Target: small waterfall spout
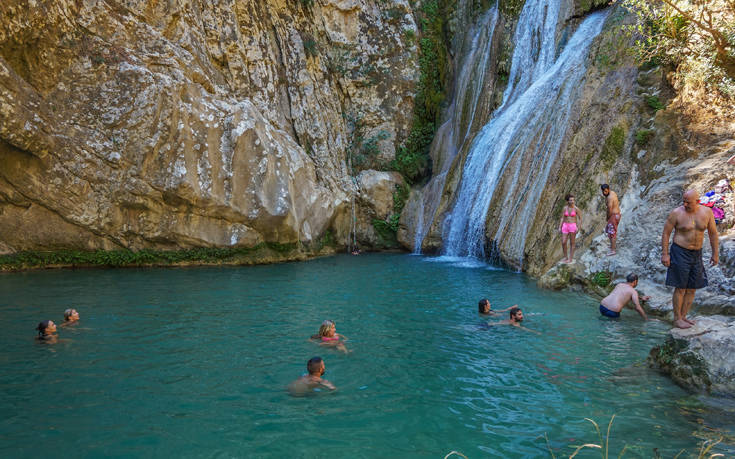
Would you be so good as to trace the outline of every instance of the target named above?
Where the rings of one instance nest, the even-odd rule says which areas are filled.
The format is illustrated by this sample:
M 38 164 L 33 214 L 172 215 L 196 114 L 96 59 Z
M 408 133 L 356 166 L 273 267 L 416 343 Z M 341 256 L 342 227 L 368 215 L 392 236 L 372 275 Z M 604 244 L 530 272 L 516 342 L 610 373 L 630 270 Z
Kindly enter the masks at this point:
M 554 41 L 560 0 L 528 0 L 519 20 L 509 83 L 502 105 L 475 138 L 467 157 L 453 210 L 445 222 L 444 252 L 451 256 L 486 258 L 486 223 L 491 202 L 496 206 L 491 224 L 496 232 L 491 239 L 511 263 L 516 260 L 521 267 L 527 231 L 533 222 L 539 198 L 548 178 L 551 167 L 562 147 L 573 104 L 586 71 L 585 64 L 591 42 L 600 32 L 606 16 L 605 12 L 593 13 L 582 22 L 558 58 L 554 61 Z M 495 195 L 500 190 L 504 195 Z

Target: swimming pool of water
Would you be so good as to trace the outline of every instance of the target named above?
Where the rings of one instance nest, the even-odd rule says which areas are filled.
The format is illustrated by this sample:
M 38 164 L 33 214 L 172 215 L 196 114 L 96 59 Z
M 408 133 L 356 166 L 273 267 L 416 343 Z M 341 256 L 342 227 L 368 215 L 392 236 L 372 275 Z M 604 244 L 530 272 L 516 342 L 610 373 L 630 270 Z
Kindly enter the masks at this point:
M 611 431 L 610 456 L 615 457 L 627 445 L 626 457 L 654 457 L 654 448 L 668 458 L 685 449 L 692 454 L 702 439 L 733 434 L 735 408 L 728 402 L 690 395 L 644 366 L 649 349 L 661 340 L 668 327 L 660 322 L 643 323 L 634 311 L 625 311 L 620 321 L 601 320 L 595 301 L 581 294 L 540 291 L 527 276 L 473 264 L 451 263 L 423 257 L 393 254 L 355 256 L 338 256 L 299 263 L 249 267 L 43 271 L 0 275 L 0 315 L 2 319 L 0 366 L 0 457 L 31 456 L 45 450 L 65 457 L 142 456 L 368 457 L 442 457 L 453 449 L 471 457 L 549 457 L 545 433 L 557 457 L 573 453 L 572 445 L 599 441 L 588 416 L 605 428 L 612 414 L 617 415 Z M 304 372 L 306 360 L 317 354 L 326 359 L 326 377 L 338 387 L 337 392 L 304 398 L 290 398 L 284 387 Z M 526 326 L 540 335 L 506 326 L 486 329 L 477 313 L 477 300 L 488 296 L 496 308 L 519 302 L 526 314 Z M 64 308 L 78 308 L 82 322 L 59 332 L 60 342 L 51 345 L 34 342 L 34 328 L 41 319 L 61 321 Z M 346 355 L 308 341 L 323 319 L 334 319 L 352 352 Z M 735 455 L 732 443 L 720 445 L 717 451 Z M 597 451 L 577 457 L 600 457 Z

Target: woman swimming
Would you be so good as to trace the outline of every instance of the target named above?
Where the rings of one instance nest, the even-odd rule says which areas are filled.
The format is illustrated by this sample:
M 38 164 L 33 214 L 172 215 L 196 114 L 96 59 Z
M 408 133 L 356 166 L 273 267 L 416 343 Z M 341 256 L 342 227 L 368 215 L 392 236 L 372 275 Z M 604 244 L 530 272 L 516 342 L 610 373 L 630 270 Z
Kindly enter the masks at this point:
M 563 254 L 565 258 L 561 263 L 570 263 L 573 261 L 576 235 L 581 225 L 581 213 L 575 204 L 575 196 L 569 193 L 565 198 L 567 204 L 564 208 L 559 227 L 559 231 L 562 235 L 562 242 Z M 567 242 L 569 242 L 569 255 L 567 258 Z
M 342 342 L 347 341 L 346 337 L 340 334 L 336 333 L 336 324 L 330 320 L 324 320 L 319 329 L 318 334 L 311 337 L 311 339 L 320 341 L 320 345 L 334 347 L 343 352 L 347 353 L 348 351 Z
M 36 329 L 38 333 L 37 339 L 41 341 L 50 342 L 56 342 L 57 336 L 54 334 L 57 330 L 56 326 L 54 322 L 50 320 L 46 320 L 39 323 Z
M 74 308 L 69 308 L 64 311 L 64 323 L 60 324 L 61 328 L 69 325 L 78 323 L 80 317 L 78 312 Z

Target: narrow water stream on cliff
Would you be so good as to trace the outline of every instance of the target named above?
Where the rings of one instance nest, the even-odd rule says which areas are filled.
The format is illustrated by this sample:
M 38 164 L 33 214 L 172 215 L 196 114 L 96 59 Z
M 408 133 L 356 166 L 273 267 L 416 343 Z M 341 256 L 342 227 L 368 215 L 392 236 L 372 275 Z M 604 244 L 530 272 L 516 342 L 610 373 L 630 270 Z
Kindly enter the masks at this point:
M 373 254 L 356 257 L 338 256 L 305 262 L 253 267 L 44 271 L 0 275 L 0 310 L 2 321 L 0 368 L 0 455 L 8 457 L 32 456 L 42 449 L 66 457 L 126 456 L 385 457 L 442 457 L 453 449 L 471 457 L 548 457 L 545 433 L 557 457 L 572 454 L 574 445 L 599 442 L 587 416 L 605 428 L 612 414 L 617 415 L 611 430 L 610 455 L 615 457 L 627 445 L 626 457 L 654 457 L 654 448 L 667 458 L 684 449 L 693 454 L 701 439 L 734 434 L 733 408 L 723 401 L 690 395 L 646 367 L 644 362 L 650 348 L 661 341 L 668 325 L 655 321 L 643 323 L 633 311 L 626 311 L 620 321 L 601 320 L 595 301 L 581 294 L 541 291 L 524 275 L 461 261 L 404 255 Z M 336 393 L 303 398 L 290 398 L 284 387 L 304 372 L 307 359 L 318 354 L 326 360 L 326 377 L 339 388 Z M 524 308 L 527 327 L 537 334 L 507 326 L 486 328 L 477 313 L 477 301 L 488 296 L 498 310 L 516 302 Z M 58 344 L 35 343 L 33 327 L 42 319 L 60 321 L 63 310 L 74 306 L 82 315 L 78 326 L 60 329 Z M 322 348 L 307 339 L 324 319 L 335 319 L 338 332 L 349 337 L 349 355 Z M 731 442 L 715 449 L 731 457 L 735 452 Z

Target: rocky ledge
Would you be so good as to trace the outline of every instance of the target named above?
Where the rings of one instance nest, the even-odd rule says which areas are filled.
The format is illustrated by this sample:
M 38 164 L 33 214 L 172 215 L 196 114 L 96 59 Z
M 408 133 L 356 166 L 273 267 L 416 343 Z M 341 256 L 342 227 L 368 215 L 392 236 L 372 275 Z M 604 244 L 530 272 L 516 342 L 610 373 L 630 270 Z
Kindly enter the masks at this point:
M 735 332 L 735 319 L 722 316 L 700 317 L 694 326 L 688 329 L 672 329 L 664 343 L 652 349 L 648 358 L 649 364 L 667 374 L 678 384 L 687 389 L 719 395 L 735 396 Z

